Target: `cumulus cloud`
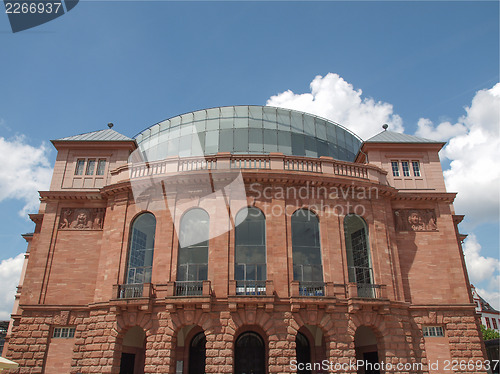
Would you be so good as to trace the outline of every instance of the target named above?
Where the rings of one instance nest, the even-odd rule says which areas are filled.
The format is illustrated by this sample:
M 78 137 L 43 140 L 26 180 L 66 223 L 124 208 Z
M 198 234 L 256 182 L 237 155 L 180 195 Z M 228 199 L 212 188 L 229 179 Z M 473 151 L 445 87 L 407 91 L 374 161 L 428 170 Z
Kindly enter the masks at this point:
M 483 222 L 498 221 L 499 213 L 500 167 L 499 163 L 500 155 L 500 138 L 499 134 L 500 122 L 500 82 L 490 89 L 478 91 L 475 95 L 470 106 L 465 108 L 466 112 L 455 124 L 444 122 L 436 126 L 428 119 L 420 118 L 416 135 L 433 139 L 449 142 L 441 152 L 441 156 L 450 160 L 450 168 L 444 171 L 445 182 L 448 191 L 458 192 L 455 204 L 456 211 L 467 213 L 469 223 L 474 226 Z
M 477 285 L 479 282 L 488 288 L 476 288 L 480 295 L 492 305 L 495 309 L 500 310 L 500 277 L 499 273 L 500 269 L 500 260 L 497 258 L 483 256 L 481 253 L 482 248 L 475 234 L 470 234 L 464 243 L 463 249 L 470 282 Z
M 49 149 L 43 144 L 38 147 L 32 146 L 28 144 L 23 136 L 17 136 L 11 139 L 6 139 L 0 136 L 0 154 L 2 154 L 2 161 L 0 164 L 0 202 L 7 199 L 18 199 L 23 201 L 25 205 L 19 214 L 24 217 L 29 212 L 36 212 L 39 204 L 38 191 L 48 189 L 50 183 L 52 171 L 48 157 Z
M 0 261 L 0 283 L 3 287 L 0 287 L 0 320 L 9 320 L 12 310 L 15 298 L 16 288 L 19 284 L 24 258 L 24 254 L 19 254 L 18 256 Z
M 416 135 L 424 138 L 431 139 L 439 141 L 446 141 L 453 137 L 467 133 L 467 127 L 463 124 L 459 122 L 455 124 L 451 124 L 450 122 L 443 122 L 438 125 L 435 128 L 431 120 L 424 118 L 420 118 L 417 124 L 417 128 Z
M 310 93 L 297 94 L 288 90 L 273 96 L 267 100 L 266 105 L 291 109 L 302 111 L 320 116 L 338 123 L 346 127 L 365 140 L 382 131 L 381 126 L 385 123 L 389 124 L 391 131 L 404 132 L 401 116 L 393 113 L 393 106 L 386 102 L 376 101 L 372 98 L 362 97 L 362 89 L 356 89 L 337 74 L 329 73 L 325 76 L 316 76 L 310 84 Z

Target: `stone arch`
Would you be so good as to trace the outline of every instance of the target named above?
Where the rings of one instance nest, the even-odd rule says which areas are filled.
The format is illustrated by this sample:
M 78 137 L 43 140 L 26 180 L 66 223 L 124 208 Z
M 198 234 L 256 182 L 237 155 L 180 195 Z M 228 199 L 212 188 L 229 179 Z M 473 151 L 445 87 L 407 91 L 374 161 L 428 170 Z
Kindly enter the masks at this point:
M 144 358 L 148 357 L 150 352 L 147 348 L 148 343 L 151 343 L 154 339 L 157 327 L 153 320 L 150 312 L 141 311 L 135 310 L 137 311 L 125 311 L 116 316 L 115 326 L 111 334 L 114 338 L 115 344 L 114 343 L 113 367 L 113 373 L 120 373 L 121 360 L 124 347 L 126 343 L 126 338 L 127 332 L 134 328 L 141 328 L 144 332 Z M 148 372 L 145 364 L 142 372 Z
M 369 328 L 371 329 L 376 339 L 377 343 L 378 356 L 379 362 L 386 361 L 386 344 L 385 337 L 392 336 L 394 335 L 394 331 L 389 331 L 383 316 L 374 312 L 359 312 L 353 315 L 352 315 L 348 325 L 348 335 L 351 339 L 350 348 L 355 349 L 355 338 L 356 332 L 360 327 Z
M 265 338 L 265 332 L 258 326 L 243 326 L 235 336 L 234 342 L 233 371 L 236 374 L 240 374 L 247 373 L 249 369 L 251 373 L 262 374 L 267 373 L 267 369 L 271 364 L 270 359 L 271 353 L 269 349 L 269 343 Z M 274 353 L 271 355 L 275 358 Z M 277 357 L 279 355 L 275 352 Z
M 323 310 L 313 310 L 301 309 L 298 313 L 294 313 L 293 318 L 290 322 L 291 327 L 295 330 L 294 341 L 295 342 L 297 338 L 297 334 L 301 333 L 307 338 L 310 345 L 311 355 L 311 362 L 320 362 L 327 359 L 329 356 L 329 342 L 334 339 L 335 331 L 335 327 L 331 315 Z M 292 347 L 296 350 L 297 346 Z M 314 369 L 312 372 L 315 373 Z

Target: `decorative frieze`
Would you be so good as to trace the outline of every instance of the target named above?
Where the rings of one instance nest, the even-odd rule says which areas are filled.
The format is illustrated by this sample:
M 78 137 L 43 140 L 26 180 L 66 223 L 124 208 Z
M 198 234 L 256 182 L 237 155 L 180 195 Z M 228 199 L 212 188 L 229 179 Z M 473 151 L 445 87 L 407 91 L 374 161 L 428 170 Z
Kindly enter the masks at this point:
M 416 231 L 420 232 L 425 231 L 437 231 L 436 218 L 435 211 L 428 209 L 400 209 L 394 211 L 395 221 L 397 231 Z
M 59 229 L 64 230 L 102 230 L 105 212 L 105 208 L 80 208 L 76 209 L 72 208 L 64 208 L 61 212 L 59 225 Z

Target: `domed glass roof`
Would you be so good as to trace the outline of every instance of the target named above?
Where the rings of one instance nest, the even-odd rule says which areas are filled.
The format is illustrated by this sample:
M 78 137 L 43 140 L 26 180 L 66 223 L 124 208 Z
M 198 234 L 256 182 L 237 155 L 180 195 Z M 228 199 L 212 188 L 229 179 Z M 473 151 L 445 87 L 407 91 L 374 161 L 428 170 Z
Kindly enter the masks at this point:
M 176 116 L 156 124 L 138 134 L 136 140 L 141 150 L 149 161 L 161 160 L 169 156 L 187 157 L 192 156 L 213 155 L 219 152 L 229 152 L 235 154 L 267 154 L 271 152 L 280 152 L 286 155 L 313 157 L 329 156 L 339 160 L 354 161 L 362 141 L 359 137 L 340 125 L 322 118 L 298 111 L 264 106 L 228 106 L 200 110 Z

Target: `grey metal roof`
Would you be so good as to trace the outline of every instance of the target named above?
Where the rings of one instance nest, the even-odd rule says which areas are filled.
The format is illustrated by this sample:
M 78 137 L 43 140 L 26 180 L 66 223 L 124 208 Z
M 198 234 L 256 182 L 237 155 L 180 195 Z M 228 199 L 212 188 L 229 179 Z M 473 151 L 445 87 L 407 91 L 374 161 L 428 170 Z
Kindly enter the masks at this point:
M 115 131 L 111 129 L 105 129 L 73 136 L 57 139 L 54 141 L 134 141 L 134 139 L 130 138 Z
M 416 136 L 390 131 L 385 130 L 365 141 L 365 143 L 429 143 L 442 144 L 445 142 L 441 142 L 433 140 L 422 138 Z

